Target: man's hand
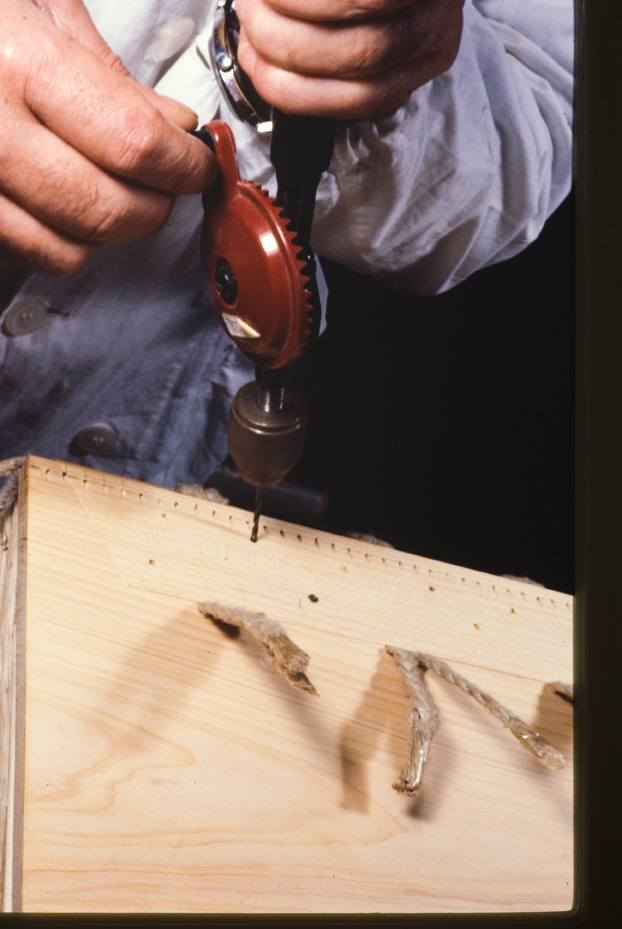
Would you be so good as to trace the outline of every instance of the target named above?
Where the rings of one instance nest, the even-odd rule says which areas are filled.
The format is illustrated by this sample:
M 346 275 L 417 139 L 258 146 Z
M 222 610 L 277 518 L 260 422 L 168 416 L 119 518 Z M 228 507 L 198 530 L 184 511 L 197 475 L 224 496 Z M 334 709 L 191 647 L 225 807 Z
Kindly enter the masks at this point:
M 166 99 L 134 81 L 97 32 L 81 0 L 1 0 L 0 23 L 0 266 L 12 261 L 52 275 L 64 275 L 78 269 L 102 242 L 125 242 L 148 235 L 158 229 L 168 218 L 176 194 L 201 192 L 216 174 L 215 158 L 203 143 L 187 134 L 196 124 L 196 115 L 182 105 Z
M 236 0 L 236 11 L 242 24 L 238 59 L 260 95 L 268 102 L 287 112 L 341 118 L 361 118 L 390 114 L 403 104 L 414 90 L 450 68 L 458 52 L 462 31 L 462 10 L 465 0 Z

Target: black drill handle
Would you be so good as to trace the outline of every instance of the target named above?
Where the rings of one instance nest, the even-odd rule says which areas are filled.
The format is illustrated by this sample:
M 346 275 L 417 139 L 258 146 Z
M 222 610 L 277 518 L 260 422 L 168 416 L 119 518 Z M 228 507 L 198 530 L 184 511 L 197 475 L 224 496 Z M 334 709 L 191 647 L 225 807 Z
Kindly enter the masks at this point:
M 272 112 L 273 127 L 272 131 L 270 157 L 277 171 L 286 173 L 291 178 L 305 181 L 319 176 L 329 168 L 333 152 L 336 124 L 334 119 L 287 114 L 273 107 Z
M 311 117 L 284 113 L 276 108 L 272 108 L 272 129 L 270 157 L 275 168 L 278 188 L 277 201 L 297 232 L 300 244 L 307 251 L 309 246 L 317 188 L 322 174 L 329 168 L 333 151 L 337 120 L 319 117 Z

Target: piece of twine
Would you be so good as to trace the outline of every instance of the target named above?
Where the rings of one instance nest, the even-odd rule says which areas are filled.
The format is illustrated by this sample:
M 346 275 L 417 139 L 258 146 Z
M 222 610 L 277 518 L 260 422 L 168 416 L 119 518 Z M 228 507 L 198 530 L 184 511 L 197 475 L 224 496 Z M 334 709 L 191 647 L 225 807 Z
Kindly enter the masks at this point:
M 544 737 L 529 726 L 515 714 L 504 707 L 497 700 L 457 673 L 445 662 L 428 654 L 385 645 L 385 650 L 394 659 L 405 685 L 410 705 L 409 717 L 410 733 L 406 759 L 399 780 L 392 785 L 398 791 L 415 797 L 420 791 L 424 770 L 432 740 L 439 726 L 439 713 L 425 682 L 425 672 L 430 670 L 475 700 L 512 732 L 522 746 L 539 761 L 551 770 L 561 769 L 566 763 L 564 756 Z
M 246 630 L 257 642 L 279 674 L 295 688 L 316 695 L 317 691 L 307 676 L 305 670 L 310 660 L 309 655 L 294 643 L 279 623 L 268 618 L 265 614 L 235 607 L 231 607 L 215 602 L 203 602 L 197 605 L 199 610 L 206 618 Z
M 429 751 L 433 738 L 440 725 L 440 715 L 434 700 L 427 687 L 424 676 L 427 668 L 419 659 L 418 653 L 386 645 L 385 649 L 394 660 L 404 682 L 409 700 L 409 739 L 405 762 L 398 781 L 393 784 L 394 790 L 415 797 L 420 791 Z

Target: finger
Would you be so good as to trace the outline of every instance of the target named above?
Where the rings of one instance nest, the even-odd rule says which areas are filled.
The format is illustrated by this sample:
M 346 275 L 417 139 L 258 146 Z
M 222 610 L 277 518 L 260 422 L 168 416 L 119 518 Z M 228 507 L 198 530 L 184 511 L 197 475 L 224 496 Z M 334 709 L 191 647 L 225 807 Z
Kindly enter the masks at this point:
M 149 235 L 161 227 L 169 216 L 174 200 L 171 195 L 124 181 L 102 170 L 31 118 L 13 124 L 15 129 L 11 146 L 4 152 L 4 169 L 0 184 L 2 192 L 45 224 L 74 237 L 91 242 L 126 242 Z
M 197 113 L 181 102 L 174 99 L 157 93 L 154 89 L 136 82 L 131 78 L 134 83 L 136 90 L 142 94 L 146 100 L 162 114 L 165 119 L 173 123 L 187 133 L 197 128 L 199 120 Z
M 23 41 L 16 51 L 14 64 L 22 69 L 25 101 L 33 113 L 53 132 L 100 166 L 122 176 L 171 193 L 195 193 L 205 189 L 217 174 L 216 159 L 205 145 L 169 121 L 123 73 L 110 68 L 89 49 L 50 24 L 48 18 L 39 11 L 34 11 L 48 28 L 38 30 L 39 55 L 33 56 L 30 44 Z
M 415 57 L 419 51 L 417 44 L 411 40 L 411 29 L 405 29 L 404 24 L 395 20 L 372 24 L 364 23 L 348 27 L 347 33 L 328 24 L 304 24 L 269 12 L 265 17 L 250 16 L 244 25 L 241 35 L 242 49 L 247 41 L 264 61 L 282 69 L 310 76 L 338 78 L 362 77 L 383 71 L 391 59 L 398 61 Z M 247 69 L 244 49 L 240 54 L 240 63 L 253 79 L 253 74 Z
M 374 118 L 395 112 L 408 98 L 413 90 L 431 80 L 437 73 L 436 56 L 424 56 L 411 63 L 363 80 L 349 80 L 314 77 L 293 73 L 266 63 L 249 46 L 247 55 L 239 49 L 240 64 L 249 75 L 259 94 L 269 103 L 280 108 L 284 112 L 341 119 Z
M 195 112 L 181 102 L 157 94 L 155 90 L 135 82 L 119 57 L 113 53 L 96 28 L 87 10 L 81 0 L 34 0 L 36 6 L 48 15 L 57 27 L 65 33 L 79 41 L 81 45 L 88 49 L 112 71 L 133 82 L 135 87 L 149 102 L 161 112 L 164 117 L 188 132 L 198 125 L 198 117 Z
M 236 12 L 241 22 L 251 6 L 268 7 L 286 16 L 306 21 L 341 22 L 345 20 L 355 20 L 366 18 L 382 16 L 407 7 L 411 7 L 417 4 L 420 0 L 315 0 L 310 5 L 308 0 L 236 0 Z
M 286 17 L 263 4 L 249 6 L 242 27 L 242 41 L 247 40 L 261 58 L 277 67 L 309 76 L 358 79 L 377 74 L 420 57 L 436 53 L 438 57 L 439 73 L 451 66 L 458 50 L 461 31 L 461 10 L 453 0 L 422 0 L 416 7 L 410 6 L 375 19 L 352 22 L 304 22 Z M 248 52 L 241 52 L 240 63 L 245 67 L 242 55 Z
M 73 273 L 83 265 L 97 249 L 96 245 L 79 242 L 45 225 L 15 203 L 0 195 L 0 251 L 4 253 L 3 263 L 7 265 L 12 256 L 20 266 L 26 266 L 35 271 L 54 276 L 65 276 Z

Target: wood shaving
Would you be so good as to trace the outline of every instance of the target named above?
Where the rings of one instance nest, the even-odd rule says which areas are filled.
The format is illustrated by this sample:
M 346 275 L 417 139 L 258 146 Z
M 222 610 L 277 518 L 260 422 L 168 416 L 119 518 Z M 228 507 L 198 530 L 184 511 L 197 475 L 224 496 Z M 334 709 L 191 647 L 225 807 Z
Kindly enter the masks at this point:
M 199 485 L 195 485 L 180 483 L 174 487 L 176 492 L 207 501 L 225 505 L 229 505 L 230 501 L 214 488 L 206 487 Z

